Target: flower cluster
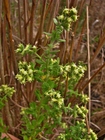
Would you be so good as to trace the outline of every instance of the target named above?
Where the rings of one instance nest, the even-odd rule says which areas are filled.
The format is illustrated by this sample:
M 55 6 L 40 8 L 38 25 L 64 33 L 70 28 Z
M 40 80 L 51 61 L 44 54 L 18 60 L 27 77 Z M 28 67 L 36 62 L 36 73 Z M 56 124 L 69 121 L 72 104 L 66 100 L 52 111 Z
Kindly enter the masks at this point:
M 33 67 L 36 66 L 32 63 L 29 63 L 28 65 L 28 63 L 23 61 L 22 63 L 21 60 L 18 64 L 19 69 L 19 73 L 16 75 L 16 79 L 18 79 L 21 84 L 25 84 L 27 82 L 32 82 L 34 79 L 35 68 Z
M 68 73 L 71 71 L 71 66 L 69 65 L 64 65 L 66 66 L 61 65 L 60 68 L 60 72 L 63 78 L 66 78 Z
M 76 80 L 74 79 L 77 79 L 77 81 L 83 76 L 85 71 L 86 71 L 87 67 L 86 69 L 86 65 L 82 65 L 82 62 L 81 62 L 77 65 L 74 63 L 71 64 L 71 70 L 70 77 L 71 75 L 72 79 Z
M 87 113 L 88 113 L 88 109 L 87 111 L 86 107 L 82 106 L 80 107 L 77 105 L 75 105 L 71 112 L 73 114 L 74 118 L 80 117 L 85 118 Z
M 23 44 L 19 44 L 18 49 L 17 47 L 16 53 L 19 53 L 23 56 L 27 54 L 35 54 L 37 51 L 37 47 L 35 46 L 33 46 L 29 44 L 25 45 L 27 46 L 25 48 Z
M 77 10 L 74 8 L 71 9 L 65 8 L 62 13 L 62 15 L 58 16 L 58 20 L 63 28 L 66 30 L 70 30 L 71 23 L 76 21 L 78 16 L 77 15 Z
M 87 130 L 85 121 L 83 120 L 81 121 L 76 121 L 76 122 L 75 126 L 70 126 L 71 132 L 72 132 L 70 136 L 71 139 L 72 137 L 72 140 L 76 140 L 74 139 L 79 140 L 85 139 L 88 140 L 96 140 L 97 138 L 96 134 L 90 129 L 90 133 L 88 135 L 88 130 Z
M 0 88 L 0 97 L 6 96 L 11 97 L 15 91 L 14 87 L 10 87 L 7 85 L 1 85 Z
M 81 62 L 77 65 L 74 63 L 68 64 L 64 66 L 61 65 L 60 68 L 60 72 L 64 79 L 65 78 L 68 76 L 69 81 L 70 85 L 74 85 L 79 81 L 82 76 L 83 78 L 84 72 L 85 72 L 87 68 L 86 69 L 86 65 L 82 65 Z
M 61 140 L 71 139 L 74 140 L 97 140 L 97 136 L 93 131 L 91 128 L 89 134 L 87 128 L 85 121 L 83 120 L 81 121 L 76 121 L 76 124 L 71 126 L 70 127 L 69 133 L 62 133 L 57 137 Z
M 64 97 L 63 99 L 59 91 L 55 91 L 54 89 L 52 90 L 53 89 L 49 90 L 48 92 L 45 92 L 45 95 L 49 97 L 50 97 L 51 100 L 50 103 L 52 106 L 55 102 L 56 105 L 57 103 L 60 109 L 64 104 Z
M 81 102 L 86 104 L 89 100 L 89 97 L 85 94 L 78 94 L 79 99 L 80 97 Z

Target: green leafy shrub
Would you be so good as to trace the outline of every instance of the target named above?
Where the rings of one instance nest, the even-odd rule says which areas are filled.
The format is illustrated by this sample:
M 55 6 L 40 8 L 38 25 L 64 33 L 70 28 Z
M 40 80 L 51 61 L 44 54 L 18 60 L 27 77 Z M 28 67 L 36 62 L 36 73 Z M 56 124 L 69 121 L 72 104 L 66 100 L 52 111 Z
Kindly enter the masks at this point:
M 5 103 L 8 99 L 9 97 L 10 99 L 15 91 L 14 87 L 10 87 L 7 85 L 1 85 L 0 88 L 0 110 L 3 109 L 4 105 L 5 107 Z M 0 136 L 1 138 L 1 134 L 7 131 L 7 128 L 4 123 L 2 117 L 0 117 Z M 6 137 L 5 139 L 7 139 Z
M 0 109 L 2 109 L 5 104 L 3 103 L 9 98 L 7 97 L 11 97 L 15 91 L 14 87 L 10 87 L 7 85 L 1 85 L 0 88 Z
M 18 72 L 16 78 L 20 83 L 26 85 L 26 83 L 31 83 L 35 81 L 39 82 L 40 88 L 36 88 L 34 94 L 35 100 L 29 103 L 29 106 L 21 109 L 22 123 L 21 134 L 24 140 L 40 140 L 44 139 L 48 140 L 52 138 L 58 140 L 96 140 L 97 138 L 96 134 L 90 129 L 89 133 L 86 124 L 86 118 L 88 111 L 86 107 L 88 100 L 87 96 L 78 92 L 74 90 L 74 87 L 83 76 L 86 70 L 86 66 L 82 62 L 78 62 L 78 65 L 73 62 L 65 64 L 61 64 L 60 59 L 55 57 L 57 51 L 52 50 L 56 44 L 65 41 L 61 39 L 61 35 L 64 30 L 69 31 L 71 28 L 71 24 L 77 20 L 77 11 L 75 8 L 69 9 L 65 8 L 60 16 L 53 20 L 56 26 L 52 33 L 45 33 L 48 37 L 50 42 L 47 47 L 47 48 L 41 56 L 38 55 L 38 48 L 29 44 L 25 46 L 22 44 L 20 44 L 15 52 L 20 54 L 22 59 L 18 62 Z M 1 92 L 4 93 L 3 98 L 7 100 L 7 97 L 13 95 L 14 89 L 3 85 L 0 89 Z M 80 101 L 73 105 L 69 100 L 73 95 Z M 23 59 L 26 55 L 30 55 L 32 61 L 23 61 Z M 2 99 L 0 103 L 2 107 L 4 105 Z
M 65 8 L 62 13 L 62 15 L 58 16 L 57 19 L 54 19 L 54 23 L 56 24 L 56 28 L 50 33 L 45 33 L 50 39 L 50 43 L 45 51 L 42 56 L 39 56 L 37 52 L 37 47 L 29 45 L 25 46 L 21 43 L 16 51 L 16 52 L 21 54 L 23 56 L 28 53 L 34 56 L 33 62 L 19 62 L 19 72 L 16 76 L 17 80 L 22 84 L 26 84 L 26 82 L 38 81 L 41 85 L 40 89 L 36 89 L 35 92 L 36 101 L 31 102 L 28 108 L 22 108 L 21 113 L 23 122 L 22 135 L 24 140 L 28 140 L 29 138 L 33 140 L 38 138 L 38 140 L 43 138 L 47 140 L 48 139 L 55 136 L 55 140 L 56 139 L 70 140 L 68 139 L 77 140 L 96 140 L 97 138 L 96 134 L 90 129 L 90 134 L 88 131 L 85 120 L 88 112 L 86 105 L 88 101 L 88 97 L 86 95 L 78 93 L 78 91 L 74 91 L 74 87 L 78 82 L 83 75 L 86 70 L 86 66 L 80 61 L 77 66 L 74 62 L 63 65 L 63 63 L 61 66 L 59 58 L 55 59 L 56 50 L 54 53 L 53 48 L 56 43 L 65 41 L 59 38 L 63 30 L 70 30 L 71 23 L 77 21 L 77 11 L 75 8 L 69 9 Z M 80 104 L 76 104 L 72 106 L 71 102 L 65 102 L 74 95 L 80 100 Z M 37 62 L 39 65 L 37 68 Z M 68 83 L 66 86 L 66 80 Z M 54 131 L 58 129 L 58 131 Z

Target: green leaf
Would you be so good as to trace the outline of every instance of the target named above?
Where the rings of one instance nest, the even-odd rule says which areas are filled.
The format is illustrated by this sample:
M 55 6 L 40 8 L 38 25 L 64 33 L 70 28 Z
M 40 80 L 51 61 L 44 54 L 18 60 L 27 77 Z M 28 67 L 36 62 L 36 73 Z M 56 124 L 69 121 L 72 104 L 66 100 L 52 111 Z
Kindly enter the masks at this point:
M 40 126 L 40 125 L 43 121 L 45 118 L 45 116 L 43 114 L 39 116 L 37 124 Z
M 59 42 L 65 42 L 65 40 L 63 39 L 59 39 Z
M 37 89 L 35 92 L 35 94 L 38 100 L 40 101 L 42 96 L 40 93 L 41 92 Z
M 24 137 L 23 135 L 23 140 L 29 140 L 29 138 L 25 135 Z
M 44 34 L 48 35 L 46 36 L 51 36 L 51 33 L 44 32 Z
M 56 18 L 53 19 L 53 20 L 56 25 L 58 24 L 58 22 Z
M 43 64 L 44 62 L 42 60 L 38 59 L 36 59 L 36 62 L 39 64 Z

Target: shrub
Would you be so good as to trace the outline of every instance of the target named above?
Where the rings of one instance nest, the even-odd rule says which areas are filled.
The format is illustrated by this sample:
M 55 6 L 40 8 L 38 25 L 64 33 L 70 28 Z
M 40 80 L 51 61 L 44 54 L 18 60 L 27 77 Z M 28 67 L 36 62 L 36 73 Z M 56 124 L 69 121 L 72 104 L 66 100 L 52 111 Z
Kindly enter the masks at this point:
M 48 44 L 47 48 L 41 56 L 38 55 L 38 50 L 36 46 L 26 45 L 20 44 L 16 52 L 24 56 L 28 54 L 32 56 L 33 60 L 30 62 L 20 61 L 18 65 L 19 69 L 19 72 L 16 76 L 17 80 L 22 84 L 29 82 L 37 81 L 40 85 L 40 89 L 35 88 L 35 101 L 31 102 L 28 107 L 22 108 L 21 112 L 23 124 L 22 131 L 22 135 L 24 140 L 33 139 L 31 140 L 38 139 L 51 139 L 51 138 L 67 140 L 71 139 L 74 140 L 82 140 L 89 139 L 96 140 L 97 138 L 96 134 L 90 129 L 89 133 L 86 124 L 86 119 L 88 111 L 86 108 L 86 105 L 88 101 L 88 97 L 86 95 L 79 93 L 73 89 L 83 75 L 86 70 L 86 66 L 81 62 L 77 64 L 73 63 L 73 62 L 65 64 L 60 64 L 60 59 L 55 57 L 57 52 L 53 50 L 55 44 L 63 41 L 60 36 L 63 30 L 70 30 L 71 24 L 77 20 L 77 11 L 75 8 L 69 9 L 65 8 L 62 13 L 62 15 L 58 16 L 57 19 L 53 19 L 56 26 L 55 30 L 52 31 L 52 33 L 45 33 L 48 37 L 50 41 L 50 44 Z M 72 105 L 68 100 L 73 96 L 80 101 Z

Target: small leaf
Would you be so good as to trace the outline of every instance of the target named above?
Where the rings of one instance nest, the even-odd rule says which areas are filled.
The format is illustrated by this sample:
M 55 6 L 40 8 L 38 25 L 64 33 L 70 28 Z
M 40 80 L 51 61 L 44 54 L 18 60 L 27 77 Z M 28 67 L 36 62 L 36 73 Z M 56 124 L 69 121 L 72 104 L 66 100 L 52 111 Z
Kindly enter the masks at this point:
M 29 139 L 26 135 L 22 138 L 25 140 L 29 140 Z
M 43 64 L 43 61 L 39 59 L 36 59 L 36 62 L 39 64 Z
M 47 36 L 51 36 L 51 33 L 44 32 L 44 34 L 49 35 Z
M 38 120 L 37 124 L 40 125 L 43 121 L 45 118 L 45 116 L 44 115 L 40 115 L 38 119 Z
M 56 25 L 58 24 L 58 22 L 56 18 L 53 19 L 53 20 Z
M 63 39 L 59 39 L 59 42 L 65 42 L 65 40 Z

